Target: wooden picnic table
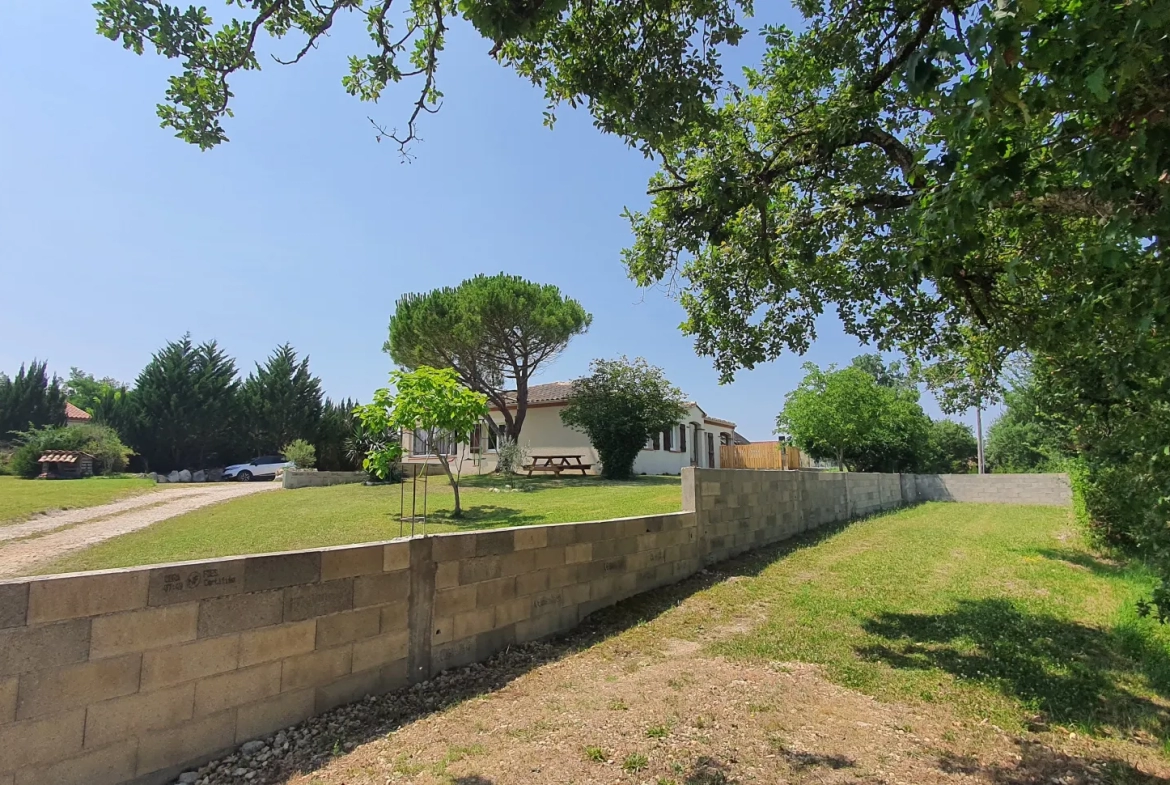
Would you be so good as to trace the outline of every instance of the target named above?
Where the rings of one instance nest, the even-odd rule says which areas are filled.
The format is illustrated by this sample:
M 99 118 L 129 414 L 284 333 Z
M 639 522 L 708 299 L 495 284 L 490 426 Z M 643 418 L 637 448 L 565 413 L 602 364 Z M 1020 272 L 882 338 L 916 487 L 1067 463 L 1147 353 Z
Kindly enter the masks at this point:
M 526 467 L 529 477 L 535 471 L 544 471 L 551 472 L 558 476 L 564 471 L 571 471 L 580 470 L 583 476 L 587 474 L 586 470 L 590 468 L 592 464 L 582 462 L 582 455 L 577 454 L 569 455 L 549 455 L 533 456 L 531 464 Z

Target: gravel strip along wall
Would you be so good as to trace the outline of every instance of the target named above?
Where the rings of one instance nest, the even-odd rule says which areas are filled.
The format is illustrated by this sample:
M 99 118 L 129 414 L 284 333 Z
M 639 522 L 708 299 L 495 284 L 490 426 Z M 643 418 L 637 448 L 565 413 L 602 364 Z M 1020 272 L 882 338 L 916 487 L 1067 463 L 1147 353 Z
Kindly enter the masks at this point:
M 342 547 L 0 582 L 0 785 L 160 783 L 242 744 L 349 702 L 429 679 L 439 672 L 485 659 L 502 648 L 568 630 L 593 611 L 639 593 L 680 580 L 709 564 L 826 524 L 840 522 L 917 500 L 924 485 L 911 475 L 685 469 L 682 477 L 683 512 L 594 522 L 497 529 Z

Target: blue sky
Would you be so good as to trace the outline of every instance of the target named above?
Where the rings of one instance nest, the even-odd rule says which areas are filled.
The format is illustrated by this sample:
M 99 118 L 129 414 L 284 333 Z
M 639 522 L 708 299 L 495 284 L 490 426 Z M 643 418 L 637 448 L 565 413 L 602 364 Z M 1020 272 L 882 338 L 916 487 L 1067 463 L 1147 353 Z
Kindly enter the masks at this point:
M 367 115 L 390 127 L 405 121 L 417 86 L 401 85 L 373 106 L 347 96 L 339 85 L 347 54 L 363 51 L 364 24 L 352 17 L 302 65 L 271 66 L 234 80 L 236 117 L 226 121 L 230 142 L 204 153 L 160 129 L 154 113 L 174 64 L 152 55 L 137 57 L 94 33 L 96 19 L 86 3 L 6 3 L 0 14 L 7 38 L 0 47 L 0 150 L 0 337 L 0 369 L 11 372 L 31 357 L 45 358 L 62 375 L 72 366 L 130 381 L 164 342 L 189 331 L 196 340 L 218 339 L 245 372 L 285 340 L 308 355 L 329 396 L 365 399 L 386 380 L 391 361 L 381 350 L 392 305 L 401 293 L 457 283 L 472 274 L 504 271 L 557 285 L 593 313 L 593 324 L 540 379 L 569 380 L 585 371 L 591 358 L 638 354 L 665 368 L 670 379 L 714 415 L 736 420 L 749 438 L 768 439 L 785 394 L 800 381 L 802 361 L 845 363 L 863 349 L 828 316 L 821 320 L 819 340 L 805 357 L 784 356 L 721 386 L 708 359 L 697 356 L 679 329 L 682 307 L 659 290 L 640 291 L 627 278 L 619 254 L 631 237 L 621 209 L 644 207 L 651 162 L 593 128 L 588 113 L 563 108 L 552 132 L 541 125 L 541 93 L 485 56 L 489 45 L 462 23 L 455 26 L 439 75 L 446 102 L 438 115 L 424 118 L 414 163 L 402 164 L 394 145 L 376 143 Z M 755 61 L 763 47 L 754 35 L 729 62 Z M 796 13 L 785 5 L 750 23 L 797 21 Z M 940 413 L 928 394 L 922 402 L 932 417 Z

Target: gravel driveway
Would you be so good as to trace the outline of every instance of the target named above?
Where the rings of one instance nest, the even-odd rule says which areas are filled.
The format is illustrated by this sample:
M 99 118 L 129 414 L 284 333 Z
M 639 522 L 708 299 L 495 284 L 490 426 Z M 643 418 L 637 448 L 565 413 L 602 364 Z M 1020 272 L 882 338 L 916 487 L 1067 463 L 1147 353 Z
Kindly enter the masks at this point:
M 119 535 L 131 532 L 212 504 L 250 494 L 279 489 L 281 484 L 274 482 L 182 485 L 162 488 L 156 492 L 113 503 L 47 515 L 24 523 L 0 528 L 0 578 L 9 578 L 28 574 L 44 563 Z

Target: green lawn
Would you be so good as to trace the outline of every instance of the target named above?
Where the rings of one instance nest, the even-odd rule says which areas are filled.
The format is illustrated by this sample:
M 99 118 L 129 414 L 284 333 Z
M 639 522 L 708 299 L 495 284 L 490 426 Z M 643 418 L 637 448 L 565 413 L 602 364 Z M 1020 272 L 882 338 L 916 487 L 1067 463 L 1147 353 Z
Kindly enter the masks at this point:
M 155 489 L 155 483 L 145 479 L 125 478 L 92 478 L 62 481 L 30 480 L 8 476 L 0 476 L 0 526 L 21 521 L 35 514 L 56 510 L 73 509 L 100 505 Z
M 703 642 L 710 654 L 755 663 L 800 661 L 821 664 L 831 680 L 885 700 L 946 704 L 1012 732 L 1053 725 L 1100 738 L 1133 739 L 1144 745 L 1165 745 L 1170 727 L 1170 631 L 1136 612 L 1154 582 L 1141 566 L 1126 567 L 1092 554 L 1085 547 L 1066 510 L 1053 508 L 931 503 L 859 522 L 746 558 L 725 568 L 743 578 L 720 582 L 632 633 L 627 642 L 651 652 L 671 637 Z
M 349 485 L 261 493 L 214 505 L 105 542 L 52 563 L 39 570 L 42 574 L 118 567 L 259 552 L 269 552 L 383 540 L 411 533 L 411 523 L 400 524 L 400 500 L 405 497 L 406 514 L 410 515 L 412 486 L 408 484 L 372 487 Z M 461 490 L 465 518 L 452 520 L 453 494 L 444 476 L 429 477 L 427 491 L 427 533 L 497 527 L 594 520 L 677 511 L 681 508 L 681 489 L 678 477 L 643 477 L 631 482 L 609 482 L 593 477 L 575 479 L 525 478 L 513 483 L 520 491 L 506 490 L 504 481 L 494 477 L 467 477 Z M 421 480 L 417 488 L 417 512 L 421 516 L 424 490 Z

